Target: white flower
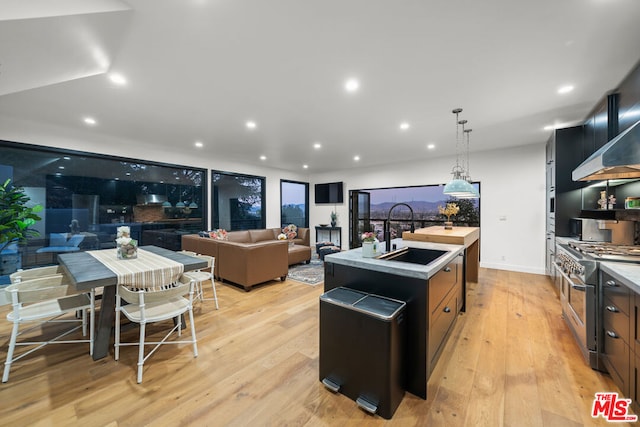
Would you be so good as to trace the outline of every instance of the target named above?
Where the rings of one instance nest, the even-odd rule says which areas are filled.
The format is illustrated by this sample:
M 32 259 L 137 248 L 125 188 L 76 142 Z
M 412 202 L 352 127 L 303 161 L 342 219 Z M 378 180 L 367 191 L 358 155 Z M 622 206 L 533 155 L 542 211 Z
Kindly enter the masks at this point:
M 286 240 L 287 238 L 287 236 L 285 234 L 281 233 L 277 236 L 278 240 Z
M 119 245 L 127 245 L 131 243 L 133 239 L 129 237 L 121 236 L 123 237 L 119 237 L 116 239 L 116 243 Z
M 130 235 L 130 227 L 128 226 L 122 226 L 117 228 L 117 237 L 129 237 Z

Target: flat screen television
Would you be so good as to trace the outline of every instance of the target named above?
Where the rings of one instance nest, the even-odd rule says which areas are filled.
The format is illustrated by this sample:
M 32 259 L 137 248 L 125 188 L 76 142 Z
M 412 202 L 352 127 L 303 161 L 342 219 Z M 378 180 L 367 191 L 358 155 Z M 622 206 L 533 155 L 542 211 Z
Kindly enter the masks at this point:
M 315 204 L 332 204 L 343 203 L 343 182 L 335 182 L 333 183 L 329 183 L 315 184 Z

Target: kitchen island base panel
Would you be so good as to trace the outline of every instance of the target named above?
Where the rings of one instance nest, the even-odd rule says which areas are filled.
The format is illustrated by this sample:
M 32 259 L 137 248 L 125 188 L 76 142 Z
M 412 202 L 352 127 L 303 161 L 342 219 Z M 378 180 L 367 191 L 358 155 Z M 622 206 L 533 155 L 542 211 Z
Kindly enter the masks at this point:
M 439 330 L 442 342 L 446 341 L 458 317 L 459 309 L 463 304 L 464 298 L 461 274 L 462 257 L 457 257 L 447 265 L 453 270 L 454 276 L 451 289 L 439 304 L 434 305 L 438 310 L 447 311 L 452 314 L 446 314 L 447 321 L 441 316 L 432 316 L 430 309 L 428 280 L 403 276 L 329 262 L 325 262 L 325 292 L 341 286 L 367 293 L 388 297 L 406 302 L 405 313 L 406 330 L 405 367 L 405 390 L 423 399 L 427 399 L 427 382 L 444 345 L 433 342 L 429 346 L 429 320 L 433 317 Z

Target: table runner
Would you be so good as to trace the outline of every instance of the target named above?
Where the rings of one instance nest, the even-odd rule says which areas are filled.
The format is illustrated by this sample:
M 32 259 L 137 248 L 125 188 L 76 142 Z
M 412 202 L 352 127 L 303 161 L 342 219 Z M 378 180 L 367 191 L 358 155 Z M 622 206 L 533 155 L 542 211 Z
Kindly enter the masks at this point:
M 184 270 L 184 265 L 180 263 L 139 248 L 137 254 L 137 258 L 124 260 L 117 258 L 117 249 L 110 249 L 91 251 L 86 251 L 117 275 L 117 284 L 125 286 L 134 290 L 141 289 L 152 290 L 160 290 L 169 285 L 177 281 Z

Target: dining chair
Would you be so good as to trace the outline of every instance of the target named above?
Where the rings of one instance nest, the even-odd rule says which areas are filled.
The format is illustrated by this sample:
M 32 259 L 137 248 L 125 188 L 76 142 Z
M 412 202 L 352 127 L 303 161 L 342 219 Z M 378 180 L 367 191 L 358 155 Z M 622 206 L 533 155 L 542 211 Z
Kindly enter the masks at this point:
M 61 274 L 65 274 L 64 273 L 62 266 L 58 265 L 52 265 L 54 266 L 38 267 L 24 270 L 20 269 L 14 273 L 10 274 L 10 283 L 16 283 L 27 280 Z
M 89 343 L 91 355 L 93 351 L 93 344 L 95 317 L 94 292 L 78 293 L 75 289 L 62 274 L 48 276 L 25 280 L 7 286 L 4 291 L 11 297 L 12 309 L 7 315 L 7 320 L 13 324 L 2 380 L 3 383 L 7 382 L 12 364 L 16 361 L 49 344 Z M 18 342 L 18 338 L 26 335 L 35 330 L 42 325 L 51 323 L 70 323 L 74 325 L 70 330 L 67 326 L 63 331 L 57 330 L 58 336 L 42 341 L 31 341 L 34 337 L 30 335 L 23 341 Z M 89 314 L 89 337 L 81 339 L 66 339 L 66 337 L 82 327 L 82 336 L 87 336 L 87 310 Z M 17 346 L 36 346 L 15 357 L 14 352 Z M 82 312 L 81 319 L 70 316 L 78 311 Z M 24 324 L 31 325 L 21 331 L 20 326 Z
M 193 271 L 185 272 L 184 274 L 195 281 L 195 293 L 197 298 L 201 301 L 214 299 L 216 308 L 219 309 L 217 294 L 215 287 L 214 269 L 215 265 L 215 257 L 210 256 L 208 255 L 198 254 L 188 251 L 181 251 L 184 253 L 205 260 L 207 263 L 207 267 Z M 203 283 L 208 280 L 211 280 L 213 294 L 213 298 L 204 298 Z
M 193 345 L 194 358 L 198 355 L 193 309 L 194 281 L 182 274 L 178 281 L 156 288 L 131 288 L 120 285 L 116 287 L 115 352 L 115 360 L 119 360 L 120 347 L 138 345 L 137 383 L 141 383 L 143 376 L 143 367 L 146 360 L 163 344 L 184 344 L 189 343 Z M 146 324 L 175 319 L 175 326 L 159 341 L 146 341 Z M 140 324 L 139 338 L 138 342 L 121 342 L 121 336 L 120 315 L 121 313 L 132 322 Z M 167 340 L 175 331 L 179 337 L 182 331 L 182 315 L 188 311 L 191 330 L 191 340 Z M 145 356 L 144 345 L 155 345 Z M 183 296 L 188 294 L 188 299 Z M 122 304 L 124 300 L 127 304 Z

